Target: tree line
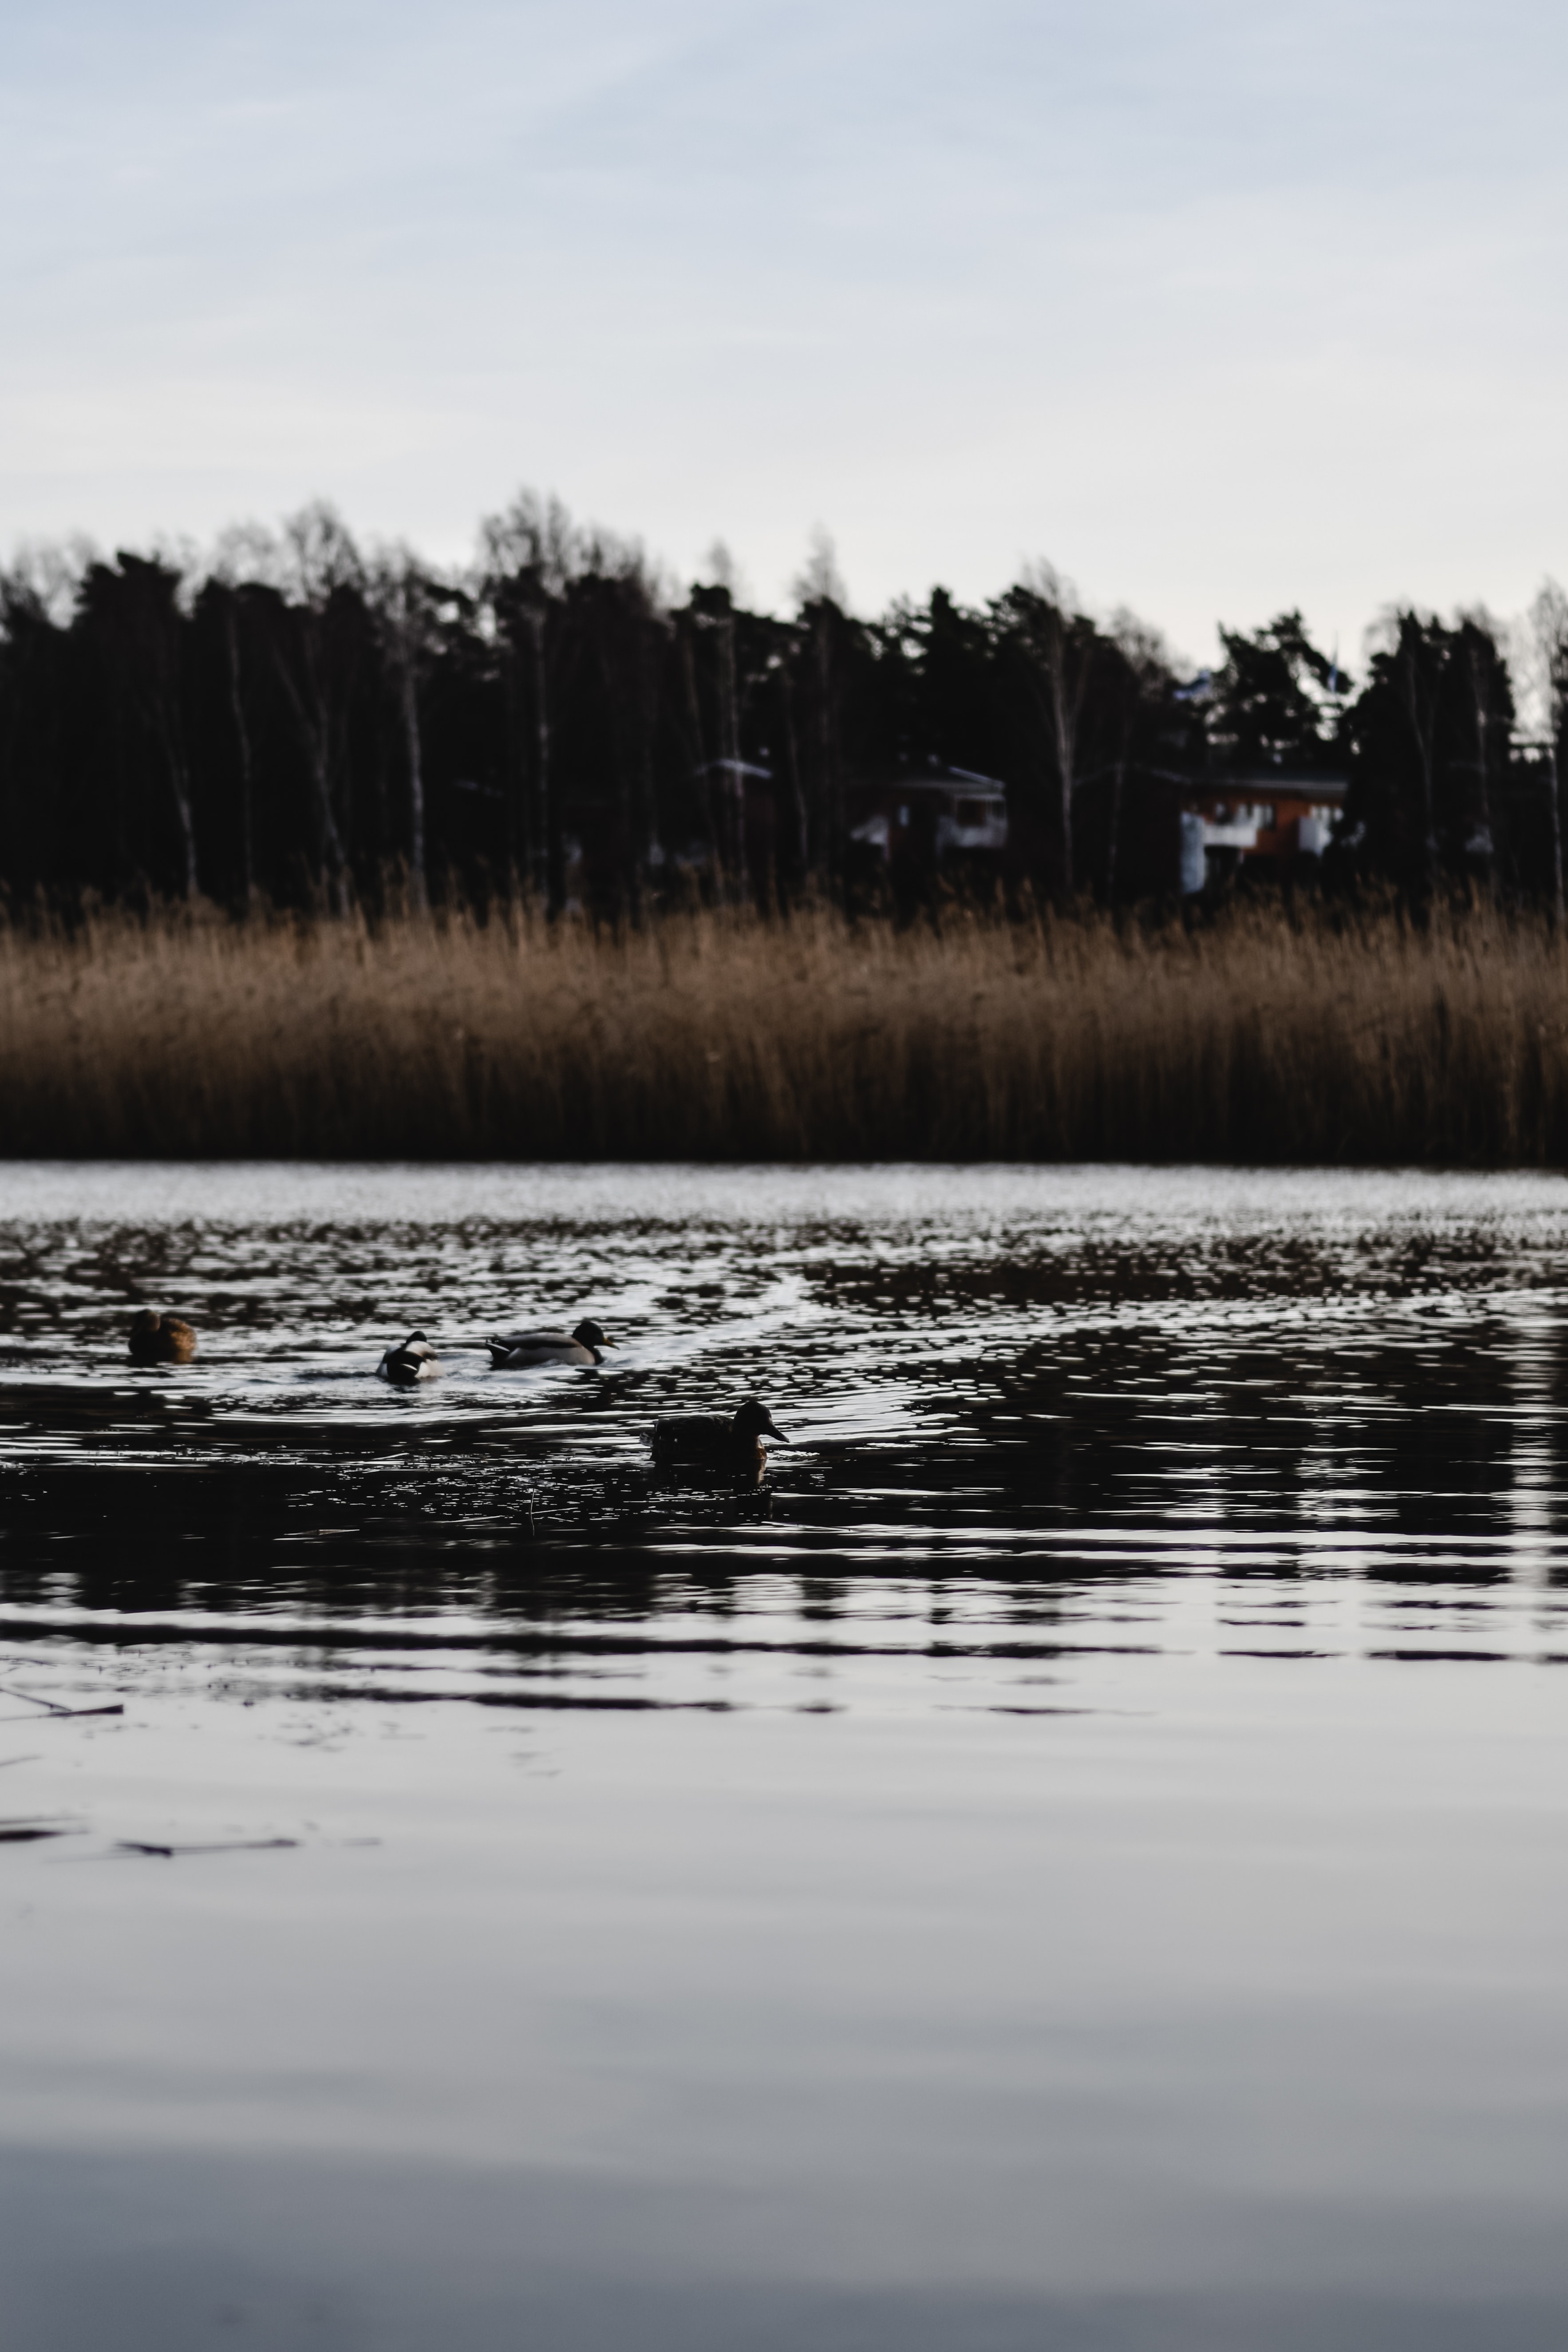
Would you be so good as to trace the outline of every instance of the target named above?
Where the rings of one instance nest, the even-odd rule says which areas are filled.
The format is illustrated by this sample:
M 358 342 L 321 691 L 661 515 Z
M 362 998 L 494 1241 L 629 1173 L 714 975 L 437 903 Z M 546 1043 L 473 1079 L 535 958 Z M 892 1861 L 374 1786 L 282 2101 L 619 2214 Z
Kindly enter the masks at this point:
M 1351 782 L 1323 877 L 1421 891 L 1455 879 L 1563 905 L 1558 773 L 1568 701 L 1568 599 L 1548 583 L 1523 628 L 1508 629 L 1486 614 L 1388 613 L 1353 680 L 1289 612 L 1252 634 L 1225 628 L 1218 667 L 1184 675 L 1156 632 L 1123 611 L 1097 619 L 1043 566 L 981 606 L 938 590 L 868 620 L 851 615 L 824 546 L 808 564 L 788 618 L 746 609 L 720 551 L 705 582 L 674 592 L 636 546 L 574 525 L 557 503 L 525 496 L 482 525 L 475 562 L 446 572 L 401 549 L 364 551 L 329 506 L 312 504 L 272 531 L 236 530 L 206 554 L 34 549 L 0 572 L 0 882 L 12 903 L 199 897 L 243 912 L 263 903 L 324 906 L 524 897 L 554 912 L 574 902 L 629 918 L 697 894 L 773 902 L 851 896 L 872 884 L 854 833 L 858 795 L 871 784 L 940 769 L 998 779 L 1006 788 L 1009 846 L 992 887 L 1120 904 L 1172 889 L 1162 814 L 1184 787 L 1341 771 Z

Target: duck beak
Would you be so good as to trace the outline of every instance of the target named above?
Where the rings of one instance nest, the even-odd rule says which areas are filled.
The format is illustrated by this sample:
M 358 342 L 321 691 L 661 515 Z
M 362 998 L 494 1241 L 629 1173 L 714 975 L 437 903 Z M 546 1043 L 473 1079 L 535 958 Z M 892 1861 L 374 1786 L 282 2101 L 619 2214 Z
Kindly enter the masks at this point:
M 764 1432 L 781 1444 L 790 1443 L 784 1433 L 779 1431 L 770 1415 L 764 1424 Z

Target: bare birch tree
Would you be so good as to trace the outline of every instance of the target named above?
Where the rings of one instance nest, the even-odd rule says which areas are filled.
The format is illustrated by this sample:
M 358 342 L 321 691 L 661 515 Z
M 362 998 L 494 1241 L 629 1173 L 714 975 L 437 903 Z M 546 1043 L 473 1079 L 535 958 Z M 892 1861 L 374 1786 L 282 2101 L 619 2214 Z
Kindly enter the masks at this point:
M 1112 614 L 1109 625 L 1110 642 L 1120 658 L 1110 765 L 1110 803 L 1107 827 L 1106 898 L 1109 904 L 1114 902 L 1125 782 L 1142 715 L 1158 698 L 1172 676 L 1171 656 L 1161 632 L 1121 607 Z
M 1568 719 L 1568 595 L 1554 580 L 1545 580 L 1531 605 L 1517 646 L 1529 705 L 1532 706 L 1534 744 L 1542 751 L 1546 777 L 1552 868 L 1553 921 L 1561 931 L 1565 920 L 1561 775 L 1564 726 Z
M 340 671 L 328 634 L 332 600 L 342 591 L 361 588 L 363 569 L 349 531 L 331 506 L 318 500 L 284 522 L 277 552 L 278 581 L 286 601 L 286 626 L 273 640 L 274 667 L 297 727 L 310 777 L 317 835 L 318 872 L 336 912 L 346 915 L 349 904 L 349 877 L 336 808 L 335 774 L 345 719 L 347 679 Z
M 729 814 L 729 841 L 728 872 L 733 893 L 743 901 L 748 888 L 747 853 L 743 772 L 741 760 L 740 711 L 733 609 L 711 616 L 718 649 L 721 761 Z
M 1092 622 L 1078 608 L 1074 590 L 1048 563 L 1031 566 L 1009 601 L 1037 684 L 1037 692 L 1043 706 L 1054 762 L 1061 863 L 1061 896 L 1069 900 L 1075 892 L 1074 797 L 1079 779 L 1079 743 L 1086 698 L 1102 647 Z
M 553 648 L 563 598 L 584 565 L 584 540 L 560 500 L 521 491 L 505 510 L 482 520 L 479 532 L 479 585 L 481 601 L 505 659 L 518 761 L 511 827 L 531 889 L 553 916 L 564 903 L 564 851 L 561 813 L 552 773 Z
M 428 894 L 424 756 L 419 701 L 421 681 L 439 642 L 439 586 L 404 546 L 382 553 L 369 570 L 368 589 L 393 688 L 404 744 L 408 796 L 406 860 L 410 900 L 417 911 L 428 910 Z
M 824 875 L 841 885 L 847 852 L 844 780 L 841 740 L 844 691 L 844 641 L 851 627 L 848 596 L 831 535 L 819 523 L 811 532 L 805 562 L 792 585 L 800 624 L 807 635 L 805 651 L 810 720 L 806 740 L 810 747 L 813 786 L 809 813 L 810 875 L 819 882 Z

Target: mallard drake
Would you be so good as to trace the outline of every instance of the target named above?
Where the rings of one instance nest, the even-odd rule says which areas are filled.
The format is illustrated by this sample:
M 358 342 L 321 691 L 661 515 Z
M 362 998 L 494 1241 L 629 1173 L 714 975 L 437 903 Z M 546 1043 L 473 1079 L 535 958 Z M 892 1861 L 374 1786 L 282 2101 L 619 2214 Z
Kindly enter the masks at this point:
M 658 1469 L 686 1467 L 733 1473 L 760 1478 L 767 1465 L 767 1453 L 761 1440 L 765 1435 L 781 1444 L 790 1443 L 773 1423 L 768 1408 L 753 1398 L 743 1402 L 731 1417 L 717 1414 L 692 1414 L 660 1419 L 655 1425 L 652 1439 L 653 1461 Z
M 486 1339 L 494 1369 L 517 1369 L 552 1364 L 597 1365 L 612 1344 L 597 1322 L 583 1320 L 570 1332 L 563 1329 L 544 1329 L 493 1336 Z
M 386 1349 L 377 1368 L 377 1374 L 394 1384 L 405 1386 L 439 1377 L 442 1370 L 436 1349 L 422 1331 L 414 1331 L 405 1342 Z
M 129 1348 L 132 1361 L 140 1366 L 191 1362 L 196 1351 L 196 1336 L 190 1324 L 179 1317 L 144 1308 L 134 1317 L 130 1328 Z

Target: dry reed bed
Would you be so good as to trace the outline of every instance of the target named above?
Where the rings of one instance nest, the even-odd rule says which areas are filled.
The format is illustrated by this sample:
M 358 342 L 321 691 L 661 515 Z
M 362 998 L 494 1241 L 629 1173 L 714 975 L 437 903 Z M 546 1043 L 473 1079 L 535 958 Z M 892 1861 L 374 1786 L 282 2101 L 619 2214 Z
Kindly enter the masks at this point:
M 991 1158 L 1563 1163 L 1568 1152 L 1568 953 L 1543 929 L 1484 912 L 1415 929 L 1390 913 L 1341 929 L 1260 909 L 1200 933 L 1122 931 L 1096 918 L 1020 926 L 978 919 L 902 931 L 818 913 L 784 922 L 701 914 L 622 937 L 445 916 L 385 924 L 101 918 L 72 934 L 34 929 L 0 932 L 0 1153 L 17 1155 L 787 1159 Z

